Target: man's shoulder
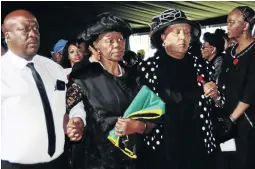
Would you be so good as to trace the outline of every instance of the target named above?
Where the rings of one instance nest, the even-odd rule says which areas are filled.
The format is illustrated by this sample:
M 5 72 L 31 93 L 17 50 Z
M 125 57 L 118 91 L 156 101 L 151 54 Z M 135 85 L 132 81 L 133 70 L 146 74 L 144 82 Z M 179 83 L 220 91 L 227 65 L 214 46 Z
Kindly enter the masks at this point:
M 53 64 L 51 65 L 58 64 L 56 63 L 52 60 L 44 56 L 37 54 L 35 57 L 36 60 L 39 61 L 41 62 L 39 63 Z
M 6 62 L 8 57 L 7 57 L 5 53 L 2 57 L 1 55 L 1 64 Z
M 13 62 L 11 60 L 8 53 L 6 53 L 2 56 L 1 57 L 1 70 L 6 69 L 10 69 L 12 66 L 9 64 Z
M 4 62 L 5 62 L 9 61 L 10 57 L 9 58 L 10 53 L 8 52 L 5 53 L 5 54 L 1 56 L 1 63 Z
M 58 79 L 63 80 L 67 82 L 66 76 L 64 72 L 64 69 L 59 64 L 48 58 L 40 55 L 36 55 L 35 58 L 35 62 L 43 69 L 51 74 L 51 76 L 56 77 Z
M 38 63 L 44 66 L 49 66 L 55 69 L 61 69 L 63 71 L 62 65 L 61 67 L 58 63 L 57 63 L 50 59 L 44 56 L 41 55 L 37 55 L 35 56 Z

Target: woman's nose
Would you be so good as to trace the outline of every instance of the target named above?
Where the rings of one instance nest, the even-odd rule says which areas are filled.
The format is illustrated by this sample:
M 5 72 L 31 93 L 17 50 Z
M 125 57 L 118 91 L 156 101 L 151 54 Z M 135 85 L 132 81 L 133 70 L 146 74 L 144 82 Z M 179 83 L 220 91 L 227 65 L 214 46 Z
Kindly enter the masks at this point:
M 185 39 L 185 35 L 184 31 L 180 31 L 179 36 L 180 39 L 183 40 Z

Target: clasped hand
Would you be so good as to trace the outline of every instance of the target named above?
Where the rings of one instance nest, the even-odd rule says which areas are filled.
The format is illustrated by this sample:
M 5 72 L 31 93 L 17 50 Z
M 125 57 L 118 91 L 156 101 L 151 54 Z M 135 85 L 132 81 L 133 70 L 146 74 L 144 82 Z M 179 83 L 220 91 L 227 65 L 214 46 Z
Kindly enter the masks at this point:
M 81 140 L 82 136 L 83 136 L 84 126 L 82 119 L 78 117 L 74 117 L 70 119 L 69 119 L 66 125 L 65 126 L 65 133 L 67 134 L 71 141 L 77 141 Z M 65 120 L 66 121 L 67 121 L 66 117 Z
M 213 99 L 217 99 L 218 97 L 218 90 L 216 84 L 213 82 L 208 82 L 203 85 L 204 92 L 204 96 L 207 97 L 211 97 Z

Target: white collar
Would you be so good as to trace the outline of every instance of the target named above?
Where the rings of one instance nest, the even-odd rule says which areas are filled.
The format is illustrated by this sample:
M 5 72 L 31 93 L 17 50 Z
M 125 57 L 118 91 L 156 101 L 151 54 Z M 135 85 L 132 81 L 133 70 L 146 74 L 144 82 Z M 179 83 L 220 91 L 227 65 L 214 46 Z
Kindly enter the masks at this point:
M 33 64 L 36 60 L 37 55 L 35 55 L 31 61 L 28 61 L 21 57 L 15 54 L 9 49 L 6 54 L 8 58 L 12 61 L 11 62 L 16 68 L 21 69 L 25 68 L 27 64 L 28 63 L 33 62 Z
M 118 63 L 120 74 L 121 75 L 113 75 L 119 77 L 123 76 L 123 73 L 121 68 L 119 64 Z M 104 69 L 107 71 L 103 64 L 99 61 L 99 63 L 103 68 Z M 109 71 L 109 73 L 110 73 L 110 72 Z

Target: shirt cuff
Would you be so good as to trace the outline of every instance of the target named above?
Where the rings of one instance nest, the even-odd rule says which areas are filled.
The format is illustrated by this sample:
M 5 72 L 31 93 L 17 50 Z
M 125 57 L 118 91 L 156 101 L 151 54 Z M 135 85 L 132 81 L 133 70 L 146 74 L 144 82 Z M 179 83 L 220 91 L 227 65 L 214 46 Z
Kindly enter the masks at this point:
M 69 119 L 76 117 L 77 117 L 81 118 L 84 124 L 84 128 L 86 125 L 86 111 L 84 109 L 84 105 L 82 101 L 80 102 L 73 107 L 70 111 L 69 115 Z

